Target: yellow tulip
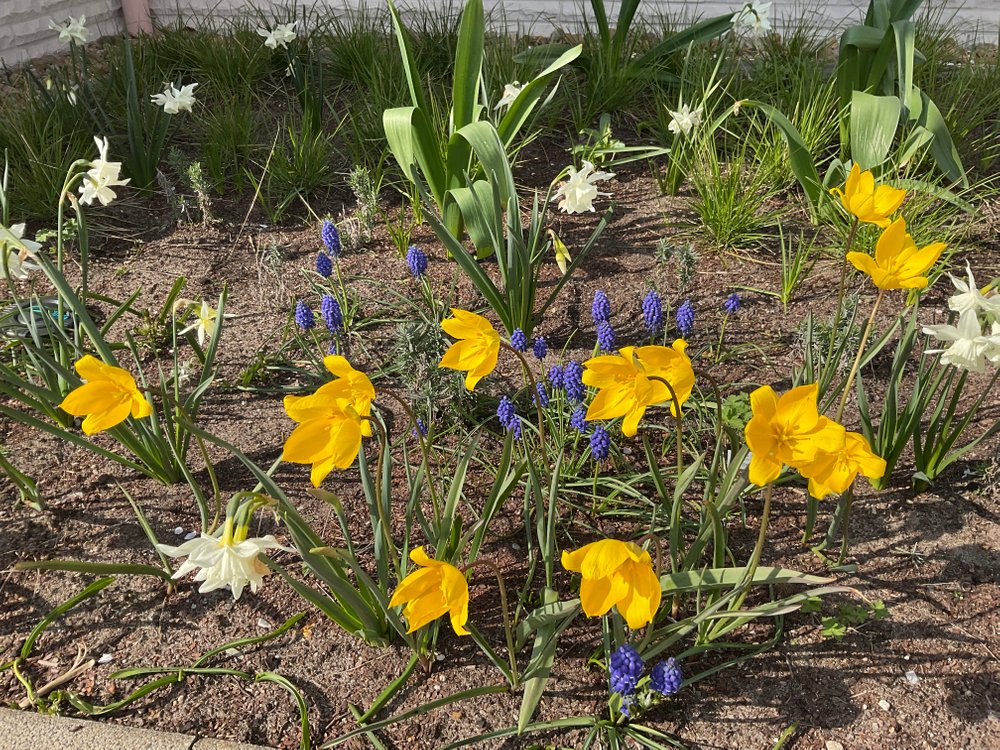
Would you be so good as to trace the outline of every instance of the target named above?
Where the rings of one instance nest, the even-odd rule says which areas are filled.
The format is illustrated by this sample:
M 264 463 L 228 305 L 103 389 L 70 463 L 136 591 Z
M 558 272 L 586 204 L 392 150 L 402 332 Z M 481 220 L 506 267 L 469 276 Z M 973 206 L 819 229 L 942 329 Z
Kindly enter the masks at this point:
M 870 276 L 875 286 L 882 290 L 903 289 L 923 289 L 928 285 L 928 279 L 925 275 L 936 262 L 947 245 L 943 243 L 935 243 L 918 249 L 910 235 L 906 231 L 905 219 L 901 217 L 891 223 L 878 240 L 874 258 L 864 253 L 854 252 L 847 253 L 847 259 L 854 267 Z
M 76 371 L 86 382 L 69 393 L 60 404 L 60 408 L 74 416 L 85 416 L 82 427 L 84 433 L 90 435 L 111 428 L 125 420 L 130 414 L 135 418 L 148 417 L 152 412 L 152 406 L 144 394 L 140 392 L 132 375 L 125 370 L 105 363 L 88 354 L 75 363 Z
M 354 368 L 345 357 L 338 355 L 331 355 L 324 358 L 324 364 L 330 373 L 336 376 L 334 380 L 321 386 L 316 393 L 323 393 L 338 398 L 345 398 L 354 410 L 362 417 L 369 417 L 371 413 L 371 405 L 376 396 L 376 391 L 366 374 Z M 366 438 L 372 435 L 370 422 L 365 418 L 362 422 L 362 433 Z
M 618 355 L 603 355 L 586 360 L 582 379 L 585 384 L 599 389 L 586 414 L 586 420 L 604 420 L 623 417 L 622 434 L 630 437 L 636 435 L 638 424 L 648 406 L 670 402 L 672 412 L 675 416 L 679 413 L 667 386 L 657 378 L 667 381 L 674 390 L 681 406 L 687 401 L 693 388 L 695 377 L 691 363 L 685 352 L 687 345 L 683 339 L 676 339 L 671 348 L 661 346 L 623 347 Z
M 333 468 L 348 468 L 360 452 L 364 421 L 349 400 L 321 389 L 315 393 L 305 397 L 287 396 L 284 401 L 284 407 L 289 417 L 300 423 L 285 442 L 282 459 L 289 462 L 312 465 L 310 479 L 317 488 Z
M 584 612 L 589 617 L 603 616 L 615 605 L 632 630 L 651 623 L 660 605 L 662 593 L 659 579 L 653 569 L 650 554 L 633 543 L 610 539 L 605 539 L 585 546 L 575 551 L 562 553 L 562 565 L 567 570 L 581 573 L 580 601 Z
M 465 387 L 471 392 L 481 378 L 491 373 L 496 368 L 500 346 L 500 336 L 485 317 L 462 309 L 452 308 L 453 317 L 442 321 L 441 326 L 446 333 L 458 340 L 449 347 L 438 366 L 466 372 Z
M 847 179 L 843 190 L 836 188 L 831 189 L 831 193 L 839 197 L 845 209 L 860 221 L 875 224 L 883 228 L 889 225 L 889 216 L 899 208 L 905 197 L 907 191 L 884 185 L 876 186 L 871 171 L 861 171 L 859 165 L 855 162 Z
M 885 460 L 873 453 L 866 439 L 860 434 L 853 432 L 847 432 L 844 447 L 839 451 L 832 453 L 821 451 L 813 461 L 800 467 L 800 473 L 809 480 L 809 492 L 814 498 L 821 499 L 831 494 L 841 494 L 849 488 L 860 473 L 870 479 L 882 478 L 886 468 Z
M 469 631 L 465 627 L 468 617 L 469 596 L 468 585 L 464 574 L 452 565 L 429 558 L 421 546 L 410 551 L 410 559 L 420 567 L 402 580 L 393 594 L 389 603 L 390 607 L 405 605 L 403 612 L 408 624 L 408 633 L 412 633 L 446 613 L 450 615 L 451 624 L 457 635 L 468 635 Z
M 779 478 L 783 464 L 798 468 L 814 460 L 819 452 L 837 453 L 843 449 L 845 438 L 845 427 L 818 414 L 817 401 L 818 385 L 811 384 L 793 388 L 778 398 L 771 386 L 762 386 L 751 393 L 752 418 L 745 427 L 745 436 L 751 452 L 749 478 L 752 483 L 762 487 Z

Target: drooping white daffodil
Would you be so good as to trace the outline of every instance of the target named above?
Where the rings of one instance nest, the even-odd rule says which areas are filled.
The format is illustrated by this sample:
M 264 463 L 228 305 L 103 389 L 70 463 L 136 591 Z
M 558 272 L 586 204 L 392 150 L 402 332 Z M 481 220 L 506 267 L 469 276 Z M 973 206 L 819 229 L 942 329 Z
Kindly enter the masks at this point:
M 264 45 L 269 48 L 276 49 L 279 47 L 286 48 L 288 44 L 296 39 L 296 33 L 295 29 L 297 22 L 293 22 L 286 24 L 277 24 L 273 30 L 269 30 L 262 28 L 257 28 L 257 33 L 264 38 Z
M 681 103 L 677 111 L 669 110 L 668 111 L 672 118 L 668 126 L 668 130 L 675 134 L 682 134 L 687 136 L 696 128 L 701 124 L 702 118 L 703 107 L 699 106 L 693 110 L 688 104 Z
M 500 100 L 495 104 L 494 109 L 495 110 L 510 106 L 521 93 L 525 86 L 521 84 L 517 81 L 505 85 Z
M 172 83 L 161 93 L 150 96 L 152 103 L 163 107 L 165 114 L 175 115 L 182 111 L 191 111 L 196 100 L 192 91 L 200 84 L 194 83 L 183 86 L 178 90 Z
M 930 325 L 922 327 L 923 332 L 941 341 L 952 343 L 944 349 L 927 350 L 925 354 L 941 354 L 941 362 L 962 369 L 978 372 L 984 372 L 986 368 L 985 363 L 988 357 L 992 362 L 994 355 L 1000 357 L 1000 338 L 995 335 L 983 335 L 979 318 L 975 310 L 967 310 L 959 316 L 958 325 Z
M 587 211 L 594 212 L 593 200 L 599 195 L 610 195 L 598 191 L 594 183 L 598 181 L 612 178 L 616 174 L 599 171 L 595 171 L 595 166 L 591 162 L 584 160 L 582 169 L 578 171 L 573 166 L 569 167 L 566 181 L 561 183 L 555 194 L 560 199 L 558 207 L 565 212 L 571 214 Z
M 178 579 L 197 569 L 194 580 L 202 582 L 198 593 L 207 593 L 227 586 L 231 589 L 234 599 L 238 600 L 247 584 L 255 594 L 269 568 L 259 560 L 259 555 L 270 549 L 293 551 L 279 544 L 272 535 L 256 538 L 247 538 L 245 525 L 235 529 L 232 518 L 227 518 L 225 525 L 214 535 L 202 533 L 198 538 L 192 539 L 176 547 L 164 544 L 156 544 L 159 551 L 172 557 L 188 557 L 173 574 L 173 579 Z
M 771 30 L 769 13 L 772 2 L 758 2 L 754 0 L 745 5 L 741 10 L 736 12 L 732 18 L 732 23 L 737 32 L 745 31 L 756 37 L 761 37 Z
M 970 264 L 966 261 L 968 281 L 961 280 L 949 274 L 949 277 L 959 294 L 951 296 L 948 303 L 950 309 L 960 314 L 968 310 L 987 313 L 996 316 L 1000 316 L 1000 295 L 995 294 L 988 296 L 978 288 Z
M 120 180 L 121 162 L 108 162 L 108 139 L 95 136 L 94 140 L 99 150 L 99 157 L 91 162 L 91 167 L 85 175 L 79 189 L 81 195 L 80 202 L 87 205 L 92 204 L 95 199 L 105 206 L 109 205 L 117 196 L 112 187 L 127 185 L 131 179 Z
M 986 338 L 991 342 L 985 353 L 985 356 L 992 364 L 1000 366 L 1000 322 L 995 321 L 992 323 L 990 335 Z
M 85 44 L 88 39 L 88 31 L 85 25 L 86 16 L 82 15 L 77 19 L 71 16 L 62 24 L 58 24 L 52 19 L 49 20 L 48 28 L 59 33 L 59 37 L 60 41 L 70 44 L 74 43 Z
M 218 311 L 208 305 L 207 301 L 202 301 L 200 307 L 196 312 L 196 316 L 195 321 L 179 332 L 182 335 L 192 331 L 197 331 L 197 338 L 200 346 L 204 347 L 207 341 L 214 337 L 218 326 Z M 224 318 L 233 317 L 229 314 L 223 314 Z
M 31 271 L 39 270 L 39 266 L 32 262 L 37 252 L 42 247 L 39 243 L 24 239 L 25 223 L 12 224 L 10 228 L 0 225 L 0 278 L 12 278 L 18 280 L 23 280 L 28 278 Z

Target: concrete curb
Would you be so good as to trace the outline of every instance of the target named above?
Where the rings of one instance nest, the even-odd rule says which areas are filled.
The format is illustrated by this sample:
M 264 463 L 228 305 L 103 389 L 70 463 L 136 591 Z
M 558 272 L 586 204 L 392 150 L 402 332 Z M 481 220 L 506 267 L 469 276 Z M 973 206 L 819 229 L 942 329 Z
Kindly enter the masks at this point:
M 263 746 L 218 740 L 123 726 L 111 723 L 43 715 L 33 712 L 0 708 L 0 745 L 7 750 L 40 750 L 44 748 L 58 748 L 62 750 L 179 750 L 272 750 Z

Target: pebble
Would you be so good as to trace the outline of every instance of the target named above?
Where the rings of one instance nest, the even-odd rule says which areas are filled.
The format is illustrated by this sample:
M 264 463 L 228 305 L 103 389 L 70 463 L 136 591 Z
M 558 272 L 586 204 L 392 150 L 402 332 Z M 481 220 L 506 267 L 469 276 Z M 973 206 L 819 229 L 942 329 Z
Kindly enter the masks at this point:
M 825 750 L 844 750 L 844 746 L 839 742 L 831 740 L 825 743 Z
M 878 702 L 879 707 L 888 712 L 891 708 L 891 704 L 887 700 L 883 699 Z
M 915 685 L 920 682 L 920 678 L 913 670 L 905 671 L 905 679 L 911 684 Z
M 190 540 L 195 538 L 195 537 L 199 536 L 199 533 L 195 531 L 191 531 L 184 535 L 184 539 L 186 540 Z
M 445 660 L 445 655 L 442 653 L 438 653 L 435 657 L 438 662 L 441 662 Z
M 260 629 L 267 630 L 271 628 L 269 621 L 263 618 L 259 618 L 257 621 L 257 625 Z
M 183 527 L 176 527 L 173 531 L 173 532 L 176 536 L 180 536 L 184 534 L 184 530 Z
M 108 653 L 104 653 L 97 661 L 98 664 L 107 664 L 113 660 L 112 654 Z

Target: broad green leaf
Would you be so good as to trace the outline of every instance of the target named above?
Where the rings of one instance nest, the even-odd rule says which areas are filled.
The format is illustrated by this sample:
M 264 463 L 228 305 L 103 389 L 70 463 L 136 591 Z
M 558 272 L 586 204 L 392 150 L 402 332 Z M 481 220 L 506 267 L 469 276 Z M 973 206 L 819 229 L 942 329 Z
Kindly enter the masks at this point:
M 655 66 L 666 56 L 685 49 L 692 44 L 710 40 L 728 32 L 732 27 L 732 13 L 730 13 L 703 20 L 664 40 L 651 49 L 641 57 L 628 63 L 628 67 L 636 72 L 646 70 Z
M 454 71 L 451 132 L 455 132 L 473 121 L 478 97 L 483 58 L 484 38 L 484 24 L 482 0 L 467 0 L 460 24 Z
M 948 178 L 965 188 L 969 185 L 967 175 L 950 133 L 949 129 L 937 105 L 925 93 L 920 92 L 923 108 L 918 124 L 932 133 L 934 137 L 930 145 L 930 150 L 939 168 Z M 914 91 L 920 91 L 915 86 Z
M 793 173 L 806 194 L 814 210 L 818 209 L 824 197 L 821 181 L 811 154 L 800 134 L 793 124 L 779 111 L 773 106 L 758 101 L 748 100 L 742 102 L 741 107 L 753 107 L 761 110 L 778 129 L 784 138 L 789 148 L 790 162 Z
M 447 187 L 445 169 L 435 131 L 423 111 L 415 107 L 388 108 L 383 114 L 383 126 L 390 150 L 407 179 L 414 183 L 418 181 L 417 168 L 419 168 L 436 204 L 440 206 L 443 201 Z
M 410 47 L 408 33 L 403 25 L 393 0 L 388 0 L 388 5 L 397 41 L 410 94 L 412 106 L 426 111 L 426 103 L 419 79 L 419 73 Z
M 582 44 L 571 48 L 564 45 L 553 45 L 563 50 L 560 54 L 547 61 L 547 67 L 526 85 L 505 112 L 497 127 L 500 138 L 506 148 L 510 148 L 514 139 L 544 94 L 544 90 L 555 73 L 578 58 L 582 51 Z
M 892 145 L 899 122 L 901 111 L 901 104 L 899 98 L 894 96 L 875 96 L 858 91 L 853 92 L 850 114 L 850 146 L 852 159 L 863 170 L 873 169 L 884 162 Z

